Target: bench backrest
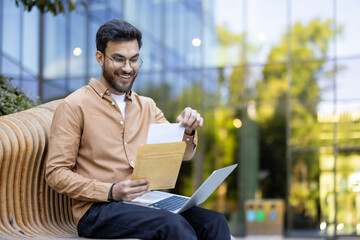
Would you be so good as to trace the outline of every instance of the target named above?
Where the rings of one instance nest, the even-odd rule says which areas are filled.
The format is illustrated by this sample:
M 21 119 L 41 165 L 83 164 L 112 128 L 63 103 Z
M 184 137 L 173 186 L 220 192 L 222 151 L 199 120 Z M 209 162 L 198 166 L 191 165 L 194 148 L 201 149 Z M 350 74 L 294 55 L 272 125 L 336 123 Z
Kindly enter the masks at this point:
M 25 111 L 0 117 L 0 238 L 17 238 L 34 236 L 45 237 L 72 237 L 77 235 L 71 212 L 71 200 L 66 196 L 54 192 L 46 183 L 44 177 L 44 171 L 50 127 L 53 115 L 59 101 L 60 100 L 56 100 Z

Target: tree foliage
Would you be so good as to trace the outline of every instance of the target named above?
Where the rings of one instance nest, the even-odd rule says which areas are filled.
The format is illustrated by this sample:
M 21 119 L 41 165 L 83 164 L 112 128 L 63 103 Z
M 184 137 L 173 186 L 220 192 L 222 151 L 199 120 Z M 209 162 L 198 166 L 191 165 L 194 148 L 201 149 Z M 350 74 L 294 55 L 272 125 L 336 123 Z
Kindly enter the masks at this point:
M 286 172 L 286 121 L 287 101 L 291 102 L 290 115 L 291 137 L 290 141 L 291 149 L 302 148 L 310 148 L 319 145 L 321 129 L 317 121 L 317 110 L 320 99 L 319 77 L 323 71 L 327 56 L 329 43 L 335 35 L 331 20 L 321 21 L 316 19 L 306 25 L 297 22 L 292 28 L 291 39 L 291 62 L 289 66 L 286 62 L 287 58 L 287 39 L 288 35 L 284 35 L 279 45 L 275 46 L 268 55 L 267 62 L 263 69 L 263 80 L 257 83 L 257 110 L 258 122 L 261 127 L 261 168 L 269 170 L 271 175 L 262 183 L 263 197 L 278 197 L 285 198 L 286 183 L 285 174 L 292 174 L 290 200 L 295 218 L 294 227 L 301 227 L 298 223 L 305 222 L 311 219 L 316 219 L 317 209 L 316 203 L 319 196 L 318 188 L 310 188 L 309 185 L 317 187 L 320 172 L 319 165 L 319 154 L 315 151 L 306 151 L 292 152 L 293 165 L 291 173 Z M 290 99 L 287 98 L 287 94 L 290 89 Z M 287 72 L 290 67 L 290 80 Z
M 24 8 L 24 10 L 30 12 L 34 7 L 38 8 L 41 13 L 51 12 L 55 15 L 62 13 L 65 13 L 66 10 L 71 11 L 75 10 L 76 6 L 76 1 L 64 0 L 15 0 L 16 5 L 18 6 L 22 5 Z M 87 6 L 86 1 L 83 0 L 78 2 L 85 7 Z
M 22 90 L 18 87 L 16 87 L 11 84 L 12 78 L 8 78 L 6 77 L 2 74 L 0 74 L 0 116 L 9 114 L 25 110 L 33 107 L 37 104 L 31 99 L 24 94 L 23 90 Z

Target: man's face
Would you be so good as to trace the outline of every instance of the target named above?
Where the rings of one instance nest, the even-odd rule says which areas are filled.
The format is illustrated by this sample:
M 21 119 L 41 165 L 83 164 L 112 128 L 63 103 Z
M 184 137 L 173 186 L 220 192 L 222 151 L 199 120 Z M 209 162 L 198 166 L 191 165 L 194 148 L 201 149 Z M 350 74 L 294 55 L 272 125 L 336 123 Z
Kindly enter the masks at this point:
M 116 91 L 115 93 L 120 94 L 127 93 L 131 89 L 136 77 L 138 73 L 139 67 L 137 64 L 133 64 L 139 57 L 139 48 L 137 40 L 132 40 L 128 41 L 124 41 L 118 42 L 109 41 L 105 50 L 104 62 L 102 68 L 102 74 L 104 78 L 111 88 Z M 120 60 L 125 61 L 125 64 L 122 68 L 122 64 L 116 63 Z

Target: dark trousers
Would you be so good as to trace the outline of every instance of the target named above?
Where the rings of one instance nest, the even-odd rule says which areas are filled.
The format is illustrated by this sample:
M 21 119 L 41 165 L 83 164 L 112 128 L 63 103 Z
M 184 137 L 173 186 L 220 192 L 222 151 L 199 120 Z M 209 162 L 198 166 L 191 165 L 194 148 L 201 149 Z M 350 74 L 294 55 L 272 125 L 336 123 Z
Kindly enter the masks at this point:
M 95 238 L 138 238 L 146 240 L 190 240 L 194 239 L 211 240 L 230 240 L 230 232 L 225 218 L 222 214 L 209 210 L 198 207 L 194 207 L 180 214 L 175 214 L 168 211 L 155 209 L 119 202 L 111 202 L 109 203 L 95 203 L 86 213 L 81 219 L 78 225 L 78 232 L 80 237 Z

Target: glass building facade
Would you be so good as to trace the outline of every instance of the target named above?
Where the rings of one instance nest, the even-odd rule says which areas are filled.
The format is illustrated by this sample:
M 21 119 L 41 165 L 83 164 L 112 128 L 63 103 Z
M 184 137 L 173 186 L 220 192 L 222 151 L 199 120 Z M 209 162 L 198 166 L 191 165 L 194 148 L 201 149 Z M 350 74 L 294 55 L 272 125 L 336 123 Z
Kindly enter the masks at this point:
M 63 97 L 88 83 L 90 77 L 99 78 L 102 71 L 95 59 L 95 36 L 98 28 L 106 21 L 115 18 L 125 19 L 140 29 L 143 34 L 143 46 L 140 52 L 144 62 L 134 86 L 135 92 L 152 97 L 172 123 L 185 106 L 190 106 L 198 110 L 205 118 L 205 125 L 199 132 L 199 143 L 198 150 L 192 162 L 183 164 L 175 192 L 188 195 L 215 169 L 234 163 L 240 163 L 236 173 L 232 174 L 206 202 L 204 206 L 224 213 L 228 219 L 233 235 L 246 234 L 244 202 L 249 199 L 282 199 L 286 202 L 285 235 L 290 236 L 334 237 L 341 236 L 360 236 L 360 70 L 360 1 L 356 0 L 111 0 L 97 0 L 87 1 L 87 7 L 77 2 L 75 11 L 55 16 L 50 13 L 42 14 L 35 8 L 30 12 L 25 11 L 11 0 L 0 1 L 0 72 L 14 79 L 13 84 L 21 87 L 31 97 L 45 102 Z

